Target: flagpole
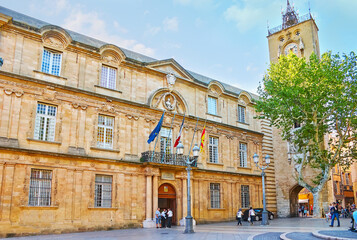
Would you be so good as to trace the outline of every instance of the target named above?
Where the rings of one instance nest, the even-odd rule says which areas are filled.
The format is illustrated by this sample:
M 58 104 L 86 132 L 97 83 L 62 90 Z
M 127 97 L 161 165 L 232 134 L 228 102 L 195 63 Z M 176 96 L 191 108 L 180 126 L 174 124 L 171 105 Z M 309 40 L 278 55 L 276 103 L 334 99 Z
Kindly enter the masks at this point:
M 153 151 L 150 162 L 152 162 L 154 155 L 156 147 L 157 142 L 159 137 L 157 135 L 155 142 Z M 165 113 L 165 110 L 162 112 Z
M 195 134 L 197 130 L 198 120 L 198 116 L 197 119 L 196 123 L 195 128 L 191 142 L 190 148 L 188 154 L 188 159 L 189 157 L 192 147 L 194 140 Z
M 171 137 L 171 132 L 173 124 L 175 118 L 176 112 L 175 112 L 172 120 L 170 128 L 168 137 L 169 139 L 170 140 L 171 140 L 170 135 Z M 163 163 L 164 157 L 166 153 L 167 145 L 165 148 L 165 151 L 161 159 L 161 163 L 162 161 Z M 172 149 L 172 140 L 171 142 L 171 151 Z
M 204 128 L 206 126 L 207 118 L 206 117 L 204 124 Z M 197 144 L 202 143 L 200 142 L 201 140 L 202 139 L 198 139 L 199 143 L 198 141 Z M 197 133 L 198 133 L 198 132 L 197 131 Z

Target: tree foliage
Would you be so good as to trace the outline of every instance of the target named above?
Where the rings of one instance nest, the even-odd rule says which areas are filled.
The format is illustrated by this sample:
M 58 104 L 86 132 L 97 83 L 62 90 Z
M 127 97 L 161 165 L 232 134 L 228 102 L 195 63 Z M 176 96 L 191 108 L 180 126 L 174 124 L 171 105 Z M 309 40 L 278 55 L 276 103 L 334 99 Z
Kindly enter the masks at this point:
M 291 52 L 288 56 L 281 56 L 278 62 L 270 65 L 259 89 L 260 98 L 257 102 L 256 109 L 262 115 L 258 118 L 265 118 L 270 120 L 272 125 L 281 130 L 283 139 L 291 143 L 294 149 L 294 159 L 297 179 L 300 185 L 313 192 L 319 192 L 328 179 L 331 168 L 337 164 L 348 167 L 356 158 L 357 136 L 356 130 L 357 124 L 357 58 L 355 53 L 339 55 L 329 52 L 324 54 L 320 58 L 313 53 L 309 59 L 299 58 Z M 306 166 L 317 169 L 319 173 L 313 181 L 313 186 L 308 184 L 301 171 Z M 294 123 L 300 123 L 301 127 L 294 129 Z

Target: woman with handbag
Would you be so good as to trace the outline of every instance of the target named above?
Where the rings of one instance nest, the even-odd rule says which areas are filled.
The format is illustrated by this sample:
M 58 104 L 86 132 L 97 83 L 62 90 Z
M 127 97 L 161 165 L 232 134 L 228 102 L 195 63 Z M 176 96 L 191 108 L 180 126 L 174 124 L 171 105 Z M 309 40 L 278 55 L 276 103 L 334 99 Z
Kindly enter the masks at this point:
M 250 207 L 248 220 L 248 222 L 250 218 L 250 224 L 253 225 L 254 224 L 255 216 L 255 212 L 253 208 L 251 207 Z
M 242 209 L 240 208 L 237 213 L 236 216 L 236 220 L 238 221 L 237 225 L 242 225 L 242 221 L 241 223 L 243 212 L 242 214 Z

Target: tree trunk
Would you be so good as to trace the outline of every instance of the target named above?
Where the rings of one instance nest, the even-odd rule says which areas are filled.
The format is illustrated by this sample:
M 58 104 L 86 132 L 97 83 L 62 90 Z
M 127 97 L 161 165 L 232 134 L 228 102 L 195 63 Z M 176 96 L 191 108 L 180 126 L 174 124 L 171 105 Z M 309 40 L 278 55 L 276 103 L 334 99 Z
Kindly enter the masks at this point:
M 321 206 L 322 206 L 320 199 L 321 197 L 320 191 L 317 191 L 312 193 L 313 195 L 313 217 L 316 218 L 321 218 L 322 214 L 321 210 L 322 210 Z

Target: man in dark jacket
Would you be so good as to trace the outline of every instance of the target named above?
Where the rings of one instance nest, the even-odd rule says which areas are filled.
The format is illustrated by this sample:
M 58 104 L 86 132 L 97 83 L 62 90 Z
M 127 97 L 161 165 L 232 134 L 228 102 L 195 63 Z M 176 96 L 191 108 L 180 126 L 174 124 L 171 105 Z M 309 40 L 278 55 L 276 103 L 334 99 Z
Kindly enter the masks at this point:
M 338 222 L 337 228 L 338 227 L 340 227 L 340 223 L 339 216 L 338 207 L 337 207 L 335 202 L 334 202 L 332 207 L 330 211 L 331 211 L 332 221 L 330 227 L 333 227 L 334 225 L 334 219 L 336 218 Z

